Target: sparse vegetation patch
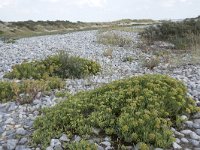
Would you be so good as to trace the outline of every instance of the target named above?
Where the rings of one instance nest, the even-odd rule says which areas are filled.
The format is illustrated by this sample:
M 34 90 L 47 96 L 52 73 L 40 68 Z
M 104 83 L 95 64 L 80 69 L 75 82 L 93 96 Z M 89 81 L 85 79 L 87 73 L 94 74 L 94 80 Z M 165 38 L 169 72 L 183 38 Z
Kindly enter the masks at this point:
M 105 45 L 110 45 L 122 47 L 127 46 L 131 46 L 132 41 L 130 37 L 123 36 L 118 34 L 114 32 L 104 32 L 97 35 L 97 42 Z

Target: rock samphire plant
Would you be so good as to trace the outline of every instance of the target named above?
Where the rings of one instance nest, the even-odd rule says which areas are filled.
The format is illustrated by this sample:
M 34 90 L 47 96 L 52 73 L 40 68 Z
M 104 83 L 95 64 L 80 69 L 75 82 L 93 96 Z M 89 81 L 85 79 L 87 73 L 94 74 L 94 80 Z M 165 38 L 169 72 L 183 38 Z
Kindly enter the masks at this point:
M 128 143 L 131 145 L 135 143 L 143 142 L 143 148 L 152 145 L 156 147 L 169 148 L 174 140 L 170 126 L 176 126 L 177 120 L 183 114 L 188 115 L 199 110 L 192 99 L 188 97 L 186 88 L 182 82 L 165 75 L 143 75 L 113 82 L 91 91 L 77 93 L 76 95 L 70 96 L 67 100 L 62 102 L 51 108 L 44 109 L 41 117 L 37 118 L 34 124 L 35 131 L 32 136 L 34 143 L 42 145 L 42 148 L 46 148 L 49 144 L 51 138 L 59 138 L 64 133 L 71 137 L 74 135 L 80 135 L 85 140 L 97 136 L 94 132 L 95 128 L 100 129 L 100 136 L 105 135 L 112 137 L 112 141 L 116 144 L 113 145 L 117 147 L 121 143 Z M 82 144 L 76 144 L 73 146 L 82 146 Z
M 50 56 L 45 59 L 40 61 L 28 62 L 24 62 L 20 64 L 13 66 L 12 71 L 4 75 L 6 76 L 3 77 L 13 79 L 13 78 L 22 79 L 27 79 L 31 78 L 36 79 L 44 79 L 47 77 L 54 77 L 54 76 L 62 78 L 81 78 L 90 75 L 94 75 L 98 72 L 100 71 L 100 65 L 97 63 L 93 61 L 78 57 L 73 56 L 69 56 L 66 52 L 62 51 L 57 54 L 52 56 Z

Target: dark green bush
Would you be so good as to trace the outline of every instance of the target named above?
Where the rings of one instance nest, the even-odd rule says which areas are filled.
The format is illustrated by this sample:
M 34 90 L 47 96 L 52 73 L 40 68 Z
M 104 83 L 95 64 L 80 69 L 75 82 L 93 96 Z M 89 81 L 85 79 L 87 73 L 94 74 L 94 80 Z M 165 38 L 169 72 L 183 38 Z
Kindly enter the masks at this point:
M 176 125 L 176 120 L 181 115 L 196 112 L 195 102 L 187 96 L 187 90 L 183 83 L 167 76 L 163 75 L 144 75 L 114 82 L 94 90 L 86 92 L 81 92 L 73 96 L 69 97 L 66 101 L 62 102 L 54 107 L 43 110 L 43 116 L 37 118 L 34 124 L 35 130 L 33 134 L 33 140 L 35 144 L 41 144 L 44 148 L 49 145 L 50 138 L 59 138 L 63 132 L 69 136 L 77 134 L 85 138 L 89 136 L 94 136 L 93 128 L 101 129 L 101 135 L 108 135 L 117 139 L 121 143 L 125 142 L 130 144 L 135 143 L 142 142 L 148 145 L 151 144 L 157 147 L 167 148 L 171 145 L 174 139 L 170 127 Z
M 145 31 L 141 33 L 141 35 L 148 43 L 152 43 L 154 41 L 167 41 L 173 43 L 177 49 L 184 49 L 191 48 L 197 39 L 199 39 L 200 35 L 200 19 L 188 19 L 181 22 L 173 22 L 167 21 L 159 25 L 155 26 L 150 26 L 150 27 L 145 29 Z M 200 40 L 198 40 L 198 41 L 200 45 Z
M 14 78 L 21 79 L 27 79 L 31 78 L 36 79 L 44 79 L 49 76 L 51 77 L 58 76 L 56 77 L 67 78 L 81 78 L 87 76 L 91 74 L 95 75 L 96 73 L 100 71 L 100 65 L 93 61 L 92 61 L 78 57 L 69 56 L 66 52 L 60 52 L 59 54 L 52 56 L 50 56 L 45 59 L 40 61 L 28 62 L 23 62 L 22 64 L 18 64 L 14 66 L 12 71 L 6 74 L 5 75 L 4 77 L 12 79 Z
M 59 89 L 63 88 L 65 84 L 64 83 L 60 78 L 50 77 L 45 81 L 46 80 L 24 80 L 18 83 L 15 82 L 3 81 L 0 82 L 0 102 L 4 102 L 13 101 L 15 100 L 22 104 L 27 103 L 31 103 L 33 99 L 34 99 L 38 92 L 42 92 L 51 90 L 52 89 Z

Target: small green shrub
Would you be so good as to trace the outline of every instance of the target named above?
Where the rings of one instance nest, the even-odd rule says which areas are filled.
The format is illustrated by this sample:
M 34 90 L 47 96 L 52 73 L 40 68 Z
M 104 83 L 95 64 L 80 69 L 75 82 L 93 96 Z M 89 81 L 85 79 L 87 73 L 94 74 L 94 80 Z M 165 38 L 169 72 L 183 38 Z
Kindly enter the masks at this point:
M 94 144 L 89 143 L 88 141 L 82 140 L 80 142 L 76 142 L 69 144 L 68 148 L 70 149 L 68 150 L 97 150 L 97 146 Z
M 112 32 L 104 32 L 102 33 L 97 35 L 97 42 L 105 45 L 112 45 L 122 47 L 126 46 L 130 46 L 132 42 L 131 38 L 122 36 L 116 33 Z
M 57 78 L 49 77 L 48 80 L 24 80 L 18 83 L 15 82 L 3 81 L 0 82 L 0 102 L 6 102 L 15 100 L 19 102 L 21 104 L 27 103 L 31 103 L 33 99 L 34 99 L 38 92 L 42 92 L 51 90 L 52 89 L 59 89 L 63 88 L 65 84 L 64 83 L 60 78 Z
M 29 78 L 38 79 L 44 79 L 48 77 L 53 77 L 55 76 L 63 78 L 81 78 L 92 74 L 94 75 L 98 72 L 100 71 L 100 65 L 93 61 L 92 61 L 78 57 L 69 56 L 66 52 L 60 52 L 59 54 L 52 56 L 50 56 L 45 59 L 40 61 L 28 62 L 23 62 L 22 64 L 18 64 L 14 66 L 12 71 L 4 75 L 5 78 L 14 79 L 12 78 L 23 79 L 31 79 Z
M 145 31 L 139 34 L 149 43 L 151 43 L 154 41 L 166 41 L 170 42 L 174 44 L 176 49 L 188 49 L 192 47 L 192 46 L 196 44 L 200 44 L 200 23 L 200 19 L 187 19 L 181 22 L 168 22 L 170 21 L 165 22 L 160 25 L 154 26 L 150 26 L 149 28 L 145 29 Z M 198 41 L 198 43 L 195 42 Z
M 187 90 L 183 83 L 167 76 L 163 75 L 145 75 L 117 81 L 116 81 L 91 91 L 81 92 L 58 104 L 54 107 L 43 110 L 43 116 L 37 118 L 34 124 L 35 130 L 32 137 L 35 144 L 41 144 L 44 149 L 49 145 L 50 138 L 60 137 L 63 132 L 70 136 L 77 134 L 83 137 L 82 138 L 90 136 L 93 137 L 95 134 L 92 129 L 95 128 L 101 129 L 101 135 L 115 137 L 112 139 L 119 139 L 115 143 L 121 143 L 125 142 L 130 144 L 142 142 L 145 143 L 142 147 L 146 147 L 151 144 L 157 147 L 168 148 L 174 140 L 170 127 L 176 125 L 176 120 L 179 115 L 192 113 L 198 111 L 193 100 L 187 96 Z

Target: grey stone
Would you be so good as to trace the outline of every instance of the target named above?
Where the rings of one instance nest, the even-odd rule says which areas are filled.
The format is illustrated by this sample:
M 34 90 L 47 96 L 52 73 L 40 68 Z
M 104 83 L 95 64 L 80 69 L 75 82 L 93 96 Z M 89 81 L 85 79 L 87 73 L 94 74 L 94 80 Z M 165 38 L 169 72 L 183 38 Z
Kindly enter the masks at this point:
M 23 145 L 20 145 L 16 146 L 15 150 L 26 150 L 26 147 Z
M 74 139 L 75 142 L 79 142 L 81 139 L 81 137 L 76 135 Z
M 13 101 L 10 105 L 10 108 L 9 106 L 8 111 L 13 111 L 17 109 L 17 107 L 15 103 Z
M 104 141 L 100 143 L 105 146 L 107 147 L 112 145 L 111 144 L 111 143 L 107 141 Z
M 193 117 L 195 119 L 199 119 L 200 117 L 200 112 L 196 113 Z
M 185 138 L 181 138 L 181 142 L 184 143 L 189 143 L 189 141 Z
M 193 126 L 195 129 L 200 129 L 200 124 L 194 123 Z
M 199 146 L 199 144 L 200 142 L 196 140 L 191 140 L 190 142 L 195 146 Z
M 173 142 L 173 148 L 176 149 L 182 149 L 182 147 L 178 144 L 175 142 Z
M 200 124 L 200 119 L 195 119 L 194 122 L 198 124 Z
M 71 141 L 70 140 L 67 136 L 68 135 L 64 134 L 60 137 L 60 141 L 67 142 Z
M 194 127 L 193 126 L 193 122 L 191 121 L 186 121 L 185 124 L 190 128 Z
M 199 137 L 195 132 L 191 132 L 190 135 L 191 138 L 196 140 L 200 139 L 200 135 Z
M 26 130 L 23 129 L 25 128 L 19 128 L 16 130 L 16 134 L 21 135 L 25 135 L 26 134 Z
M 19 144 L 23 144 L 22 145 L 28 142 L 28 139 L 24 137 L 20 139 Z
M 98 145 L 97 146 L 97 150 L 104 150 L 104 148 L 102 146 Z
M 180 143 L 180 139 L 178 138 L 176 138 L 176 143 L 180 144 L 178 143 Z
M 5 122 L 5 124 L 14 124 L 14 122 L 13 118 L 8 118 Z
M 193 132 L 190 130 L 183 130 L 179 132 L 183 133 L 182 134 L 188 135 Z
M 177 131 L 174 131 L 174 134 L 180 137 L 184 137 L 185 135 L 184 134 Z
M 18 142 L 18 140 L 14 139 L 9 139 L 11 140 L 7 140 L 7 149 L 10 150 L 14 150 Z
M 200 129 L 198 129 L 194 132 L 197 133 L 200 137 Z
M 41 104 L 41 100 L 35 99 L 33 102 L 34 105 Z
M 51 139 L 51 141 L 50 146 L 54 148 L 56 146 L 61 145 L 61 142 L 57 139 Z

